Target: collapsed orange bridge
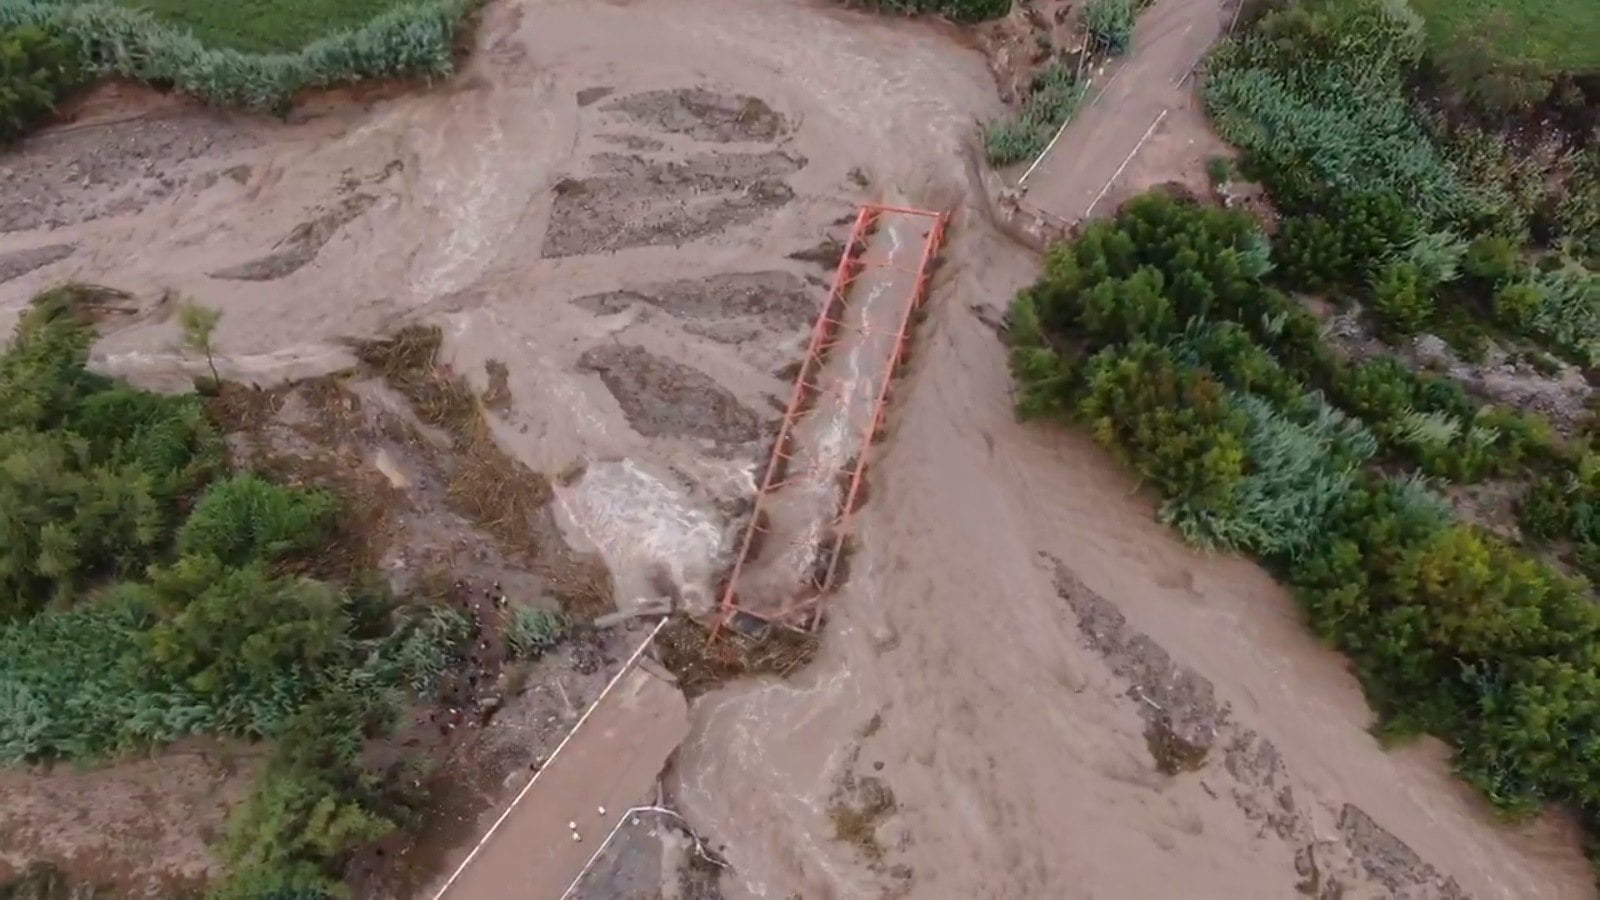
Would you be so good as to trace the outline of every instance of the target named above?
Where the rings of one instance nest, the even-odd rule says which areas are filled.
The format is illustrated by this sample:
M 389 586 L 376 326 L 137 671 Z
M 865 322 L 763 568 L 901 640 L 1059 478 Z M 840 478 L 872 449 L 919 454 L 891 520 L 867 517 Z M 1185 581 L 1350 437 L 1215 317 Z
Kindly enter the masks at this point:
M 838 579 L 850 546 L 852 515 L 864 500 L 863 479 L 875 443 L 882 435 L 885 407 L 896 372 L 907 361 L 909 337 L 927 295 L 928 280 L 947 225 L 946 213 L 871 204 L 858 211 L 828 294 L 816 319 L 744 533 L 722 591 L 715 629 L 775 624 L 799 630 L 815 630 L 822 619 L 826 596 Z

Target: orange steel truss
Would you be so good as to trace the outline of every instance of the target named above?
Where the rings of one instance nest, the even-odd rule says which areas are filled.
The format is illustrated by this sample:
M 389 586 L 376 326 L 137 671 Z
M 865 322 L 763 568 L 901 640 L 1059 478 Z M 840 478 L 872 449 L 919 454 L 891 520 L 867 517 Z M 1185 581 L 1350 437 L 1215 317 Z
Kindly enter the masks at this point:
M 859 209 L 828 294 L 815 321 L 766 469 L 756 492 L 750 517 L 722 591 L 712 637 L 741 618 L 748 624 L 773 624 L 804 631 L 816 630 L 822 620 L 826 596 L 839 576 L 852 516 L 862 499 L 863 481 L 873 443 L 881 434 L 890 386 L 905 359 L 916 312 L 926 300 L 928 280 L 948 222 L 947 213 L 867 203 Z M 825 383 L 821 375 L 830 351 L 846 340 L 846 313 L 853 283 L 872 270 L 888 278 L 908 278 L 902 302 L 886 359 L 878 360 L 871 386 L 873 405 L 856 440 L 857 453 L 839 468 L 836 476 L 843 489 L 835 517 L 816 542 L 821 554 L 814 569 L 776 609 L 758 609 L 740 602 L 741 581 L 755 548 L 768 531 L 763 514 L 775 492 L 798 479 L 788 473 L 796 454 L 793 444 L 797 425 L 825 392 L 842 390 L 842 385 Z M 873 232 L 889 217 L 907 217 L 926 230 L 919 248 L 902 248 L 917 254 L 914 268 L 903 264 L 900 251 L 869 260 Z M 856 333 L 866 334 L 865 321 Z

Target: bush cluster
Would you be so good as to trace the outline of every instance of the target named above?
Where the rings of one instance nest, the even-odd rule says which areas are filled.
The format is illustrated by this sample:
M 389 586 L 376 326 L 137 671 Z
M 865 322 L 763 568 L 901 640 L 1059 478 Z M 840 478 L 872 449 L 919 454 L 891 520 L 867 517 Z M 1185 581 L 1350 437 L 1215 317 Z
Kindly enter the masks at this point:
M 1264 182 L 1285 218 L 1274 252 L 1282 280 L 1297 290 L 1348 292 L 1366 300 L 1382 333 L 1395 339 L 1431 327 L 1472 356 L 1490 328 L 1527 336 L 1586 366 L 1600 360 L 1600 314 L 1595 275 L 1579 265 L 1598 240 L 1590 201 L 1600 198 L 1593 151 L 1577 157 L 1567 179 L 1551 177 L 1559 161 L 1518 155 L 1503 138 L 1466 123 L 1450 124 L 1420 110 L 1410 95 L 1422 50 L 1421 22 L 1405 3 L 1385 0 L 1309 0 L 1268 9 L 1243 36 L 1220 47 L 1210 62 L 1205 99 L 1220 133 L 1244 151 L 1244 171 Z M 1559 251 L 1547 272 L 1535 275 L 1526 243 L 1539 232 Z M 1466 247 L 1462 235 L 1483 235 Z
M 295 576 L 293 557 L 314 550 L 332 530 L 337 504 L 321 492 L 287 488 L 246 472 L 222 478 L 222 443 L 195 398 L 149 395 L 86 370 L 91 327 L 77 316 L 83 291 L 62 288 L 37 298 L 0 359 L 0 763 L 91 759 L 204 733 L 274 741 L 274 759 L 256 795 L 236 813 L 224 850 L 234 869 L 226 896 L 260 898 L 265 887 L 332 888 L 330 874 L 349 849 L 389 828 L 387 810 L 357 759 L 363 738 L 383 728 L 405 690 L 427 691 L 469 634 L 468 622 L 452 610 L 402 615 L 383 591 Z
M 210 104 L 282 112 L 297 91 L 373 78 L 442 78 L 453 72 L 455 40 L 475 0 L 419 0 L 382 13 L 363 26 L 333 33 L 291 53 L 246 53 L 233 49 L 208 47 L 190 33 L 162 24 L 142 10 L 104 2 L 58 2 L 54 0 L 8 0 L 0 5 L 0 29 L 33 28 L 54 35 L 72 50 L 80 67 L 93 75 L 113 74 L 158 87 L 175 89 Z
M 1052 251 L 1041 280 L 1018 295 L 1011 314 L 1012 360 L 1023 413 L 1063 415 L 1081 422 L 1161 492 L 1163 517 L 1198 545 L 1250 551 L 1289 579 L 1317 630 L 1350 655 L 1389 732 L 1429 731 L 1456 743 L 1460 770 L 1501 806 L 1519 812 L 1549 801 L 1573 804 L 1591 816 L 1600 812 L 1600 761 L 1582 749 L 1587 729 L 1600 724 L 1600 612 L 1587 588 L 1496 537 L 1453 520 L 1447 506 L 1415 479 L 1376 475 L 1396 467 L 1371 465 L 1385 457 L 1416 462 L 1426 471 L 1460 480 L 1554 464 L 1563 455 L 1541 420 L 1477 405 L 1453 381 L 1415 374 L 1387 358 L 1351 365 L 1328 352 L 1308 315 L 1267 281 L 1273 271 L 1262 238 L 1248 217 L 1151 193 L 1129 203 L 1112 222 L 1092 223 L 1070 244 Z M 1553 534 L 1600 530 L 1600 492 L 1575 503 L 1565 485 L 1550 485 L 1524 506 Z M 1395 282 L 1417 280 L 1421 265 L 1405 262 Z M 1587 463 L 1587 484 L 1600 485 L 1598 456 Z
M 958 22 L 975 23 L 1003 16 L 1011 10 L 1011 0 L 854 0 L 862 5 L 889 13 L 908 15 L 926 14 L 941 15 Z
M 985 133 L 985 148 L 990 164 L 1004 166 L 1034 158 L 1043 151 L 1060 127 L 1070 119 L 1086 94 L 1087 85 L 1077 80 L 1073 71 L 1064 65 L 1054 64 L 1038 74 L 1031 84 L 1020 110 L 1015 117 L 994 120 L 987 127 Z
M 0 25 L 0 147 L 19 138 L 51 113 L 67 93 L 81 82 L 82 74 L 78 59 L 69 43 L 39 28 L 31 26 L 11 27 Z
M 221 468 L 222 444 L 206 423 L 203 411 L 193 398 L 160 397 L 131 390 L 86 370 L 90 334 L 74 317 L 77 291 L 63 288 L 42 296 L 18 323 L 10 348 L 0 359 L 0 619 L 30 615 L 48 604 L 68 605 L 89 584 L 108 576 L 139 573 L 166 551 L 183 501 Z
M 1121 55 L 1131 47 L 1136 9 L 1134 0 L 1091 0 L 1085 8 L 1083 14 L 1084 27 L 1099 47 L 1111 55 Z
M 568 623 L 559 613 L 537 608 L 521 608 L 514 613 L 507 625 L 504 636 L 510 655 L 523 659 L 535 659 L 558 644 L 568 631 Z

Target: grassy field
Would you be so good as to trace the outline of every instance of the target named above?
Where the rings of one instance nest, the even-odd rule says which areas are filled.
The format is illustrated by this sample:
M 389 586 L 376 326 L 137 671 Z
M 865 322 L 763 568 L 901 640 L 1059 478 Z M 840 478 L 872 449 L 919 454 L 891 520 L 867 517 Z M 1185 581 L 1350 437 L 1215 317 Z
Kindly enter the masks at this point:
M 1543 72 L 1600 72 L 1600 0 L 1412 0 L 1413 7 L 1426 18 L 1431 47 L 1445 48 L 1466 37 L 1480 33 L 1489 35 L 1494 50 L 1508 61 L 1534 63 Z
M 294 51 L 331 32 L 364 24 L 375 16 L 400 4 L 400 0 L 120 0 L 121 5 L 146 10 L 162 21 L 190 29 L 207 47 L 235 49 L 248 52 Z

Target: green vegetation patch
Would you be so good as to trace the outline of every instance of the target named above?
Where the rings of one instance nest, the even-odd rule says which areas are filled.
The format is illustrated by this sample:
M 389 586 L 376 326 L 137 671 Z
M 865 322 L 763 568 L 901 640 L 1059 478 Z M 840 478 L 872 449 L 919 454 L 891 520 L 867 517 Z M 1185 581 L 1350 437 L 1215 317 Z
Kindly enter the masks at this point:
M 1019 294 L 1011 312 L 1012 364 L 1023 414 L 1060 416 L 1081 423 L 1163 495 L 1161 516 L 1195 544 L 1251 552 L 1293 584 L 1314 628 L 1350 656 L 1389 734 L 1429 731 L 1456 743 L 1458 770 L 1509 812 L 1527 812 L 1546 802 L 1570 804 L 1593 821 L 1600 813 L 1600 759 L 1583 749 L 1600 723 L 1600 609 L 1588 584 L 1560 573 L 1521 548 L 1459 521 L 1414 475 L 1399 475 L 1416 466 L 1449 481 L 1573 469 L 1578 502 L 1558 483 L 1543 491 L 1542 527 L 1586 540 L 1595 523 L 1595 452 L 1555 442 L 1548 429 L 1514 412 L 1479 405 L 1448 379 L 1417 375 L 1387 358 L 1351 364 L 1324 346 L 1316 319 L 1276 286 L 1263 239 L 1248 216 L 1150 193 L 1129 203 L 1114 222 L 1092 223 L 1073 243 L 1051 252 L 1041 281 Z
M 389 830 L 403 812 L 365 770 L 359 754 L 366 738 L 382 734 L 408 694 L 429 692 L 471 634 L 471 623 L 454 609 L 404 609 L 360 572 L 348 584 L 303 576 L 304 558 L 330 544 L 339 504 L 324 492 L 284 486 L 249 472 L 225 474 L 223 444 L 198 398 L 153 395 L 86 370 L 97 290 L 70 286 L 37 297 L 0 359 L 0 763 L 90 761 L 203 733 L 272 741 L 272 758 L 255 795 L 234 814 L 222 849 L 231 871 L 216 897 L 335 896 L 339 865 L 351 850 Z
M 1480 352 L 1486 336 L 1498 332 L 1529 339 L 1583 366 L 1600 362 L 1600 279 L 1585 267 L 1600 247 L 1600 222 L 1592 211 L 1600 196 L 1595 152 L 1564 154 L 1545 162 L 1521 158 L 1510 139 L 1473 127 L 1448 128 L 1421 112 L 1408 89 L 1423 53 L 1423 23 L 1407 6 L 1375 0 L 1307 0 L 1264 15 L 1242 37 L 1221 47 L 1211 60 L 1204 95 L 1218 132 L 1244 151 L 1243 173 L 1266 184 L 1276 208 L 1286 214 L 1273 257 L 1292 288 L 1361 299 L 1381 333 L 1392 339 L 1434 329 L 1470 357 Z
M 1426 50 L 1424 24 L 1408 6 L 1388 0 L 1303 0 L 1271 7 L 1213 56 L 1205 98 L 1219 132 L 1242 150 L 1242 173 L 1265 184 L 1282 222 L 1271 244 L 1247 215 L 1149 193 L 1050 253 L 1041 280 L 1018 295 L 1008 320 L 1020 412 L 1079 422 L 1162 495 L 1161 517 L 1197 545 L 1251 553 L 1292 585 L 1314 629 L 1350 656 L 1388 736 L 1427 731 L 1454 743 L 1458 770 L 1509 813 L 1562 803 L 1600 826 L 1600 761 L 1588 746 L 1600 722 L 1600 611 L 1590 582 L 1571 573 L 1600 574 L 1600 449 L 1591 433 L 1562 438 L 1537 414 L 1485 403 L 1448 377 L 1415 372 L 1397 358 L 1367 349 L 1354 360 L 1325 343 L 1321 322 L 1295 296 L 1310 292 L 1360 302 L 1377 333 L 1391 340 L 1448 328 L 1531 339 L 1588 366 L 1600 358 L 1600 281 L 1582 262 L 1595 240 L 1589 156 L 1562 156 L 1567 173 L 1520 164 L 1513 143 L 1487 131 L 1444 125 L 1426 115 L 1411 92 Z M 1524 545 L 1458 520 L 1436 487 L 1489 481 L 1526 486 L 1519 507 Z
M 218 49 L 232 49 L 248 53 L 271 53 L 295 51 L 340 32 L 359 28 L 380 15 L 405 5 L 405 0 L 235 0 L 117 0 L 120 5 L 149 12 L 159 22 L 188 30 L 205 46 Z
M 37 27 L 0 27 L 0 146 L 18 138 L 49 115 L 66 94 L 81 83 L 83 76 L 82 68 L 74 47 L 68 42 Z
M 1073 71 L 1065 65 L 1055 64 L 1036 75 L 1016 116 L 995 120 L 988 125 L 985 132 L 985 149 L 990 162 L 998 167 L 1032 159 L 1044 150 L 1058 130 L 1071 118 L 1087 93 L 1087 85 L 1077 80 Z
M 1464 42 L 1486 41 L 1496 57 L 1507 63 L 1533 65 L 1543 72 L 1600 72 L 1600 4 L 1589 0 L 1411 0 L 1425 18 L 1430 52 L 1443 55 Z
M 0 33 L 25 26 L 42 30 L 71 46 L 83 71 L 95 75 L 115 75 L 161 88 L 171 88 L 211 104 L 282 112 L 298 91 L 377 78 L 442 78 L 452 73 L 458 37 L 476 0 L 412 0 L 396 4 L 363 4 L 382 11 L 352 27 L 325 28 L 312 19 L 292 23 L 317 34 L 314 40 L 275 52 L 249 52 L 232 43 L 217 45 L 208 42 L 217 28 L 238 18 L 235 35 L 253 35 L 263 42 L 288 41 L 295 8 L 273 3 L 265 21 L 281 23 L 270 28 L 251 29 L 249 13 L 262 5 L 245 6 L 245 16 L 228 4 L 162 3 L 216 23 L 194 32 L 161 19 L 144 9 L 101 2 L 50 2 L 46 0 L 0 0 Z M 327 2 L 315 6 L 341 9 L 349 4 Z
M 1011 10 L 1011 0 L 855 0 L 854 4 L 889 13 L 910 15 L 923 14 L 941 15 L 959 22 L 973 23 L 1000 17 Z

